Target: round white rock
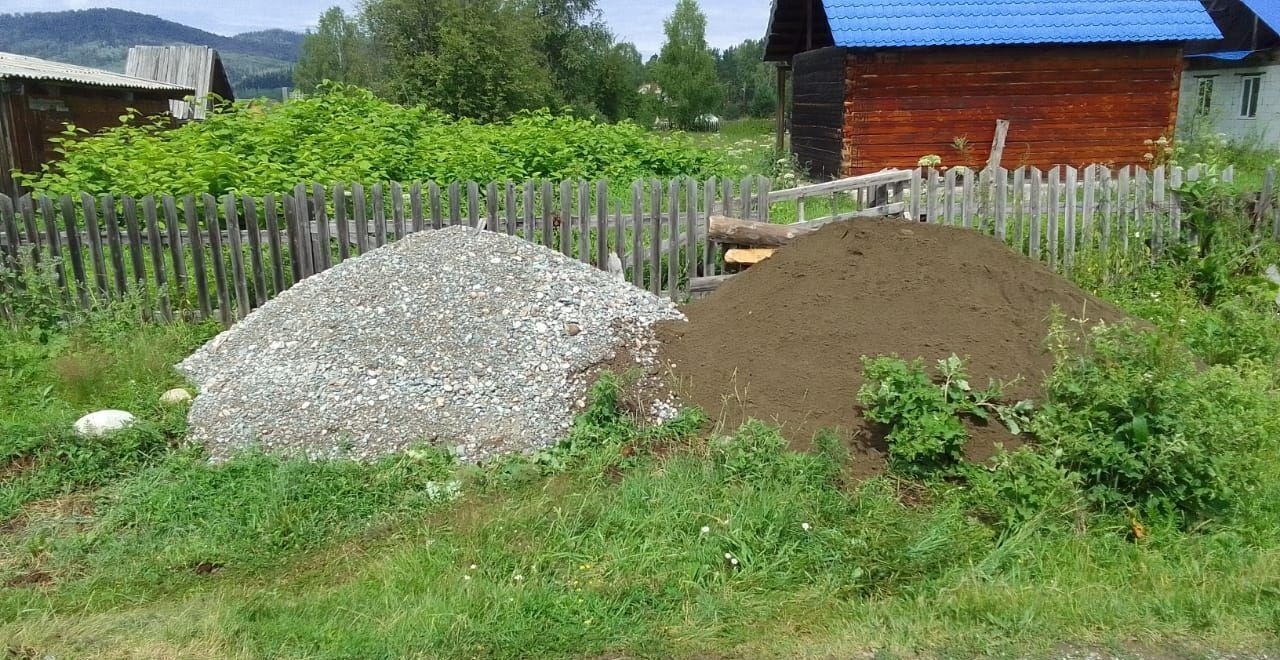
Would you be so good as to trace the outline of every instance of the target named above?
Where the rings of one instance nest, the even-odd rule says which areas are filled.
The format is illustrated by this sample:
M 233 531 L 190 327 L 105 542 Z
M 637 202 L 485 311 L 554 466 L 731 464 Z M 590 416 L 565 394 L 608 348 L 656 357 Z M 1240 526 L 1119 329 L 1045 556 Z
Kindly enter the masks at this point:
M 178 405 L 192 401 L 192 396 L 190 392 L 182 388 L 174 388 L 163 393 L 160 398 L 160 402 L 165 405 L 172 406 Z
M 127 427 L 135 423 L 135 417 L 129 412 L 118 410 L 101 410 L 86 415 L 76 421 L 73 428 L 76 433 L 83 437 L 100 437 Z

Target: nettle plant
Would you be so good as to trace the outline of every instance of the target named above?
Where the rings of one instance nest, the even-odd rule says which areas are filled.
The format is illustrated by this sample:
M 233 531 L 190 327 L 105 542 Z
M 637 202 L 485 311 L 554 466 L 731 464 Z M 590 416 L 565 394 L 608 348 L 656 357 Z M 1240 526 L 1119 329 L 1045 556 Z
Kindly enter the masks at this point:
M 887 427 L 886 440 L 889 446 L 890 462 L 896 470 L 918 474 L 927 474 L 951 469 L 962 459 L 964 445 L 968 438 L 961 418 L 966 416 L 985 422 L 996 419 L 1015 435 L 1021 434 L 1028 424 L 1033 407 L 1030 401 L 1003 403 L 1004 382 L 990 381 L 985 389 L 976 389 L 971 386 L 963 360 L 954 354 L 936 362 L 936 378 L 928 374 L 921 358 L 909 363 L 896 356 L 862 357 L 866 381 L 858 395 L 866 417 Z

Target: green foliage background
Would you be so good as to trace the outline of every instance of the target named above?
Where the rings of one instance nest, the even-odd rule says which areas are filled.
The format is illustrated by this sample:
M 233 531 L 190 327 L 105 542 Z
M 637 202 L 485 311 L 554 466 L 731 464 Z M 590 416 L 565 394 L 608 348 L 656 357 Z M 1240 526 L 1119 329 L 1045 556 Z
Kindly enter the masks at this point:
M 656 134 L 630 123 L 606 124 L 541 111 L 521 114 L 504 123 L 481 124 L 468 120 L 455 120 L 423 107 L 401 107 L 378 98 L 370 91 L 333 84 L 302 101 L 266 106 L 242 103 L 205 121 L 170 130 L 160 121 L 138 125 L 130 116 L 123 125 L 90 137 L 70 128 L 58 147 L 64 160 L 40 173 L 25 175 L 24 184 L 40 193 L 71 194 L 80 192 L 142 195 L 235 192 L 254 195 L 284 192 L 299 183 L 406 181 L 491 181 L 508 179 L 593 177 L 629 181 L 640 177 L 707 176 L 724 171 L 728 167 L 721 153 L 699 149 L 682 134 Z

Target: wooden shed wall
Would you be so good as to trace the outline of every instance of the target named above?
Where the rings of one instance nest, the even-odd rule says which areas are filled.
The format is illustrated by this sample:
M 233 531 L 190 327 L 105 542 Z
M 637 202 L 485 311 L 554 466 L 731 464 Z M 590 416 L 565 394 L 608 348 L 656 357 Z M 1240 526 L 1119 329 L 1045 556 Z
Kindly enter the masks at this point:
M 813 175 L 824 178 L 838 176 L 842 170 L 842 135 L 844 124 L 844 105 L 846 62 L 846 50 L 841 48 L 829 47 L 797 54 L 792 61 L 792 76 L 794 83 L 792 98 L 791 137 L 792 150 L 800 164 Z
M 1011 121 L 1002 162 L 1007 168 L 1025 164 L 1045 168 L 1060 164 L 1079 165 L 1091 163 L 1141 164 L 1148 149 L 1142 141 L 1174 132 L 1182 58 L 1180 47 L 1163 45 L 1082 45 L 1062 46 L 938 48 L 850 51 L 847 56 L 843 152 L 844 174 L 857 174 L 889 167 L 912 167 L 925 154 L 938 154 L 946 165 L 980 166 L 987 160 L 997 118 Z M 967 160 L 953 145 L 957 137 L 966 138 L 970 147 Z
M 119 118 L 129 108 L 137 109 L 144 115 L 155 115 L 169 112 L 168 94 L 164 92 L 140 92 L 92 87 L 75 87 L 42 83 L 12 81 L 9 91 L 0 91 L 0 145 L 6 153 L 0 155 L 0 166 L 4 166 L 4 176 L 0 177 L 0 193 L 16 194 L 16 187 L 7 173 L 14 168 L 26 172 L 38 171 L 41 165 L 56 158 L 55 145 L 48 141 L 65 130 L 63 124 L 68 122 L 92 132 L 119 124 Z

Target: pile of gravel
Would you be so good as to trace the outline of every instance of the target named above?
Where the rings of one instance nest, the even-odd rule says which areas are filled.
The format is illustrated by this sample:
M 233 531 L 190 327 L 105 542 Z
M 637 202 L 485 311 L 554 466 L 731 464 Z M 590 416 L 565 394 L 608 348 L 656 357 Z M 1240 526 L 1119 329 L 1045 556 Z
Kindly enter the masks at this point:
M 595 268 L 517 238 L 460 226 L 412 235 L 298 283 L 198 350 L 177 367 L 201 389 L 188 415 L 192 440 L 204 443 L 216 460 L 253 445 L 272 452 L 316 458 L 343 456 L 367 460 L 422 442 L 453 448 L 464 461 L 550 446 L 563 437 L 588 385 L 586 372 L 622 348 L 637 361 L 651 364 L 656 353 L 649 326 L 657 320 L 683 318 L 673 305 Z

